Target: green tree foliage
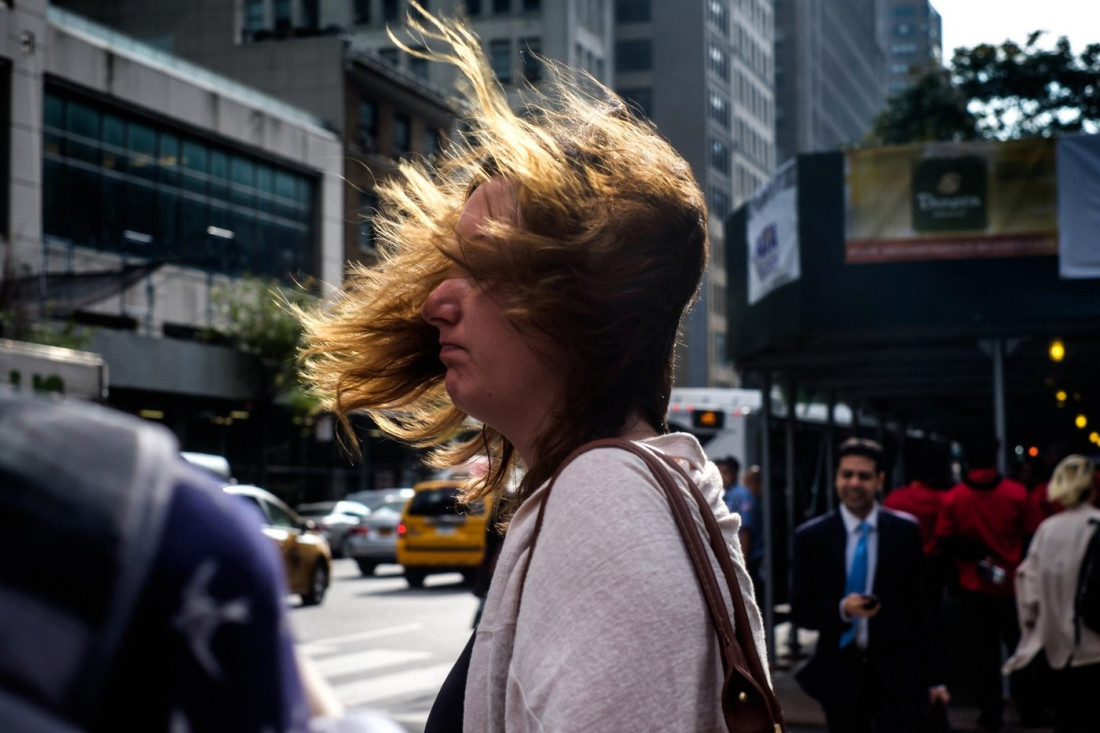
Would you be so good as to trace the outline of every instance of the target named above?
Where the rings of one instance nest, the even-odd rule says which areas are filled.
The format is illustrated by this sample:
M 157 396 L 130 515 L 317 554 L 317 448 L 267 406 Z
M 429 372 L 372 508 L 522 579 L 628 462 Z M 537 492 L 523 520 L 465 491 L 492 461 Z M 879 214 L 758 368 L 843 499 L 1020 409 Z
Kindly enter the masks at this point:
M 263 377 L 259 398 L 271 400 L 280 395 L 286 396 L 297 411 L 312 411 L 314 403 L 305 397 L 297 377 L 296 354 L 302 340 L 302 327 L 289 308 L 289 304 L 307 307 L 315 298 L 305 287 L 287 288 L 276 281 L 256 278 L 244 278 L 214 288 L 212 296 L 215 325 L 205 333 L 206 340 L 227 343 L 242 352 L 256 357 Z
M 1081 132 L 1096 132 L 1100 127 L 1100 44 L 1091 44 L 1075 56 L 1067 38 L 1060 38 L 1052 49 L 1038 47 L 1042 32 L 1036 31 L 1021 45 L 1011 41 L 956 49 L 947 73 L 937 69 L 930 70 L 910 88 L 890 98 L 875 124 L 869 140 L 877 144 L 940 140 L 991 139 L 1013 139 Z

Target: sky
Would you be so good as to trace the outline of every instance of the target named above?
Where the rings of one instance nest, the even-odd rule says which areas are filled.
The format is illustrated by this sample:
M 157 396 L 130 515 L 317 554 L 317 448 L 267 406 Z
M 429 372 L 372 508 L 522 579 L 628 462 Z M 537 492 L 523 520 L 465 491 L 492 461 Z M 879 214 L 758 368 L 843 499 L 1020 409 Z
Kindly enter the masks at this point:
M 1077 55 L 1090 43 L 1100 43 L 1100 4 L 1094 0 L 931 0 L 932 6 L 942 15 L 944 60 L 948 62 L 957 46 L 971 47 L 983 43 L 999 43 L 1007 39 L 1023 44 L 1031 31 L 1042 29 L 1050 32 L 1042 37 L 1040 45 L 1049 47 L 1062 35 L 1068 36 L 1072 51 Z

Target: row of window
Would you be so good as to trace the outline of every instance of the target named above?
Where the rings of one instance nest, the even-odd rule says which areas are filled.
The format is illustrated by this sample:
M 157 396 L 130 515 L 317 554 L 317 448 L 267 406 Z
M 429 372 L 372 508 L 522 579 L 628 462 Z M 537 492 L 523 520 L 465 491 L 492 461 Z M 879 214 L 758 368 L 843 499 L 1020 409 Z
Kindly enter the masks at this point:
M 166 125 L 115 110 L 54 90 L 48 90 L 44 102 L 43 235 L 79 245 L 151 259 L 238 274 L 245 272 L 288 279 L 315 272 L 315 181 L 310 177 L 237 150 L 171 128 Z
M 391 148 L 387 150 L 382 149 L 380 131 L 380 109 L 377 101 L 367 98 L 360 98 L 358 108 L 357 142 L 361 150 L 368 152 L 377 152 L 397 157 L 416 152 L 430 159 L 434 158 L 441 150 L 442 132 L 427 125 L 423 129 L 421 142 L 418 149 L 414 146 L 412 136 L 412 124 L 409 115 L 398 111 L 392 112 L 391 125 Z
M 615 45 L 615 56 L 616 70 L 623 73 L 645 71 L 652 70 L 653 63 L 652 41 L 648 38 L 628 39 L 617 41 Z

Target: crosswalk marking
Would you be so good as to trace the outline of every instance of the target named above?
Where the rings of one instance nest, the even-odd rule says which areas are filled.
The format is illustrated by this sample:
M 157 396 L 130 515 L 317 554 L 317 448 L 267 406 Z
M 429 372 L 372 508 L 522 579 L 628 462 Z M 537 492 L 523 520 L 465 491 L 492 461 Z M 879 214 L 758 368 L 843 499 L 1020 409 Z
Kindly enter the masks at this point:
M 339 651 L 340 647 L 345 644 L 420 630 L 424 626 L 420 622 L 354 633 L 341 636 L 323 638 L 304 643 L 298 645 L 300 650 L 312 657 L 318 656 Z
M 454 665 L 452 661 L 391 674 L 335 685 L 337 697 L 348 706 L 362 705 L 415 692 L 438 690 Z
M 343 654 L 328 658 L 315 660 L 314 664 L 322 675 L 328 678 L 394 666 L 415 661 L 422 661 L 433 656 L 430 652 L 422 651 L 382 649 L 372 649 L 367 651 Z

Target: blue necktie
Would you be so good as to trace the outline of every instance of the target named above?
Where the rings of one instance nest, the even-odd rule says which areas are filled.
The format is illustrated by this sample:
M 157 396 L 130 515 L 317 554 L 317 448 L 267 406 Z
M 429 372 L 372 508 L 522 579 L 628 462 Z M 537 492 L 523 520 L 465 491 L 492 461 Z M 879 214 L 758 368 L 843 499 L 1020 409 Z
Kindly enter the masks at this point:
M 848 573 L 845 595 L 853 593 L 865 593 L 867 588 L 868 568 L 868 557 L 867 540 L 870 529 L 870 525 L 866 522 L 861 522 L 857 528 L 859 536 L 853 556 L 851 567 Z M 850 628 L 843 633 L 840 639 L 840 647 L 844 648 L 854 640 L 858 618 L 852 621 Z

